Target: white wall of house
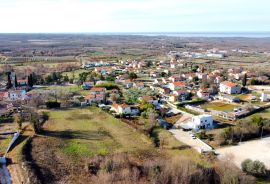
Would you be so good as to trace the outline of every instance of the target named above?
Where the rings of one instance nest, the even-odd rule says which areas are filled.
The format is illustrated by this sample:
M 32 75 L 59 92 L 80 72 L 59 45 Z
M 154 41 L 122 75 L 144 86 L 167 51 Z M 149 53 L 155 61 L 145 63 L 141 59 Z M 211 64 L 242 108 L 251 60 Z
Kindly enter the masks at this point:
M 264 93 L 262 93 L 260 98 L 262 102 L 264 102 L 268 101 L 268 95 Z
M 232 87 L 230 87 L 221 83 L 220 86 L 220 92 L 228 94 L 237 94 L 241 93 L 241 86 L 237 85 Z
M 197 90 L 197 95 L 198 97 L 206 100 L 209 99 L 210 95 L 209 97 L 209 93 L 203 93 L 203 92 L 199 90 L 198 92 Z
M 138 108 L 131 108 L 131 115 L 138 115 L 139 113 L 140 112 Z
M 128 107 L 123 108 L 119 106 L 118 108 L 119 110 L 119 114 L 131 114 L 131 109 L 132 108 Z
M 212 129 L 213 127 L 213 119 L 211 115 L 198 115 L 200 116 L 196 116 L 192 117 L 191 121 L 189 123 L 190 126 L 193 130 L 198 131 L 201 129 Z
M 24 100 L 26 97 L 26 91 L 22 90 L 23 91 L 10 91 L 8 96 L 9 100 L 15 101 L 16 100 Z

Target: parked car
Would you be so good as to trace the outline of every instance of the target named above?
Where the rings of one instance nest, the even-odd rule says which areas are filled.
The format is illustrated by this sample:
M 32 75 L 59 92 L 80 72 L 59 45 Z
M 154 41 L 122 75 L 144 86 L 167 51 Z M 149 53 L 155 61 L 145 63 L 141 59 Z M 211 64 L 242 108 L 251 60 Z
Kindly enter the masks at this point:
M 196 137 L 193 133 L 191 134 L 189 135 L 194 139 L 196 139 Z

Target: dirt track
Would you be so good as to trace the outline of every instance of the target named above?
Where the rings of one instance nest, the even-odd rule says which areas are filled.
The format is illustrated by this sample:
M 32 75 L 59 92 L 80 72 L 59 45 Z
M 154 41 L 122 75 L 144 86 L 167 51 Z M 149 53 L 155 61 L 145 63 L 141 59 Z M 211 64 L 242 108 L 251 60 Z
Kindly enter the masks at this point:
M 270 168 L 270 137 L 246 142 L 244 142 L 236 146 L 232 146 L 221 148 L 216 150 L 216 152 L 220 154 L 219 158 L 223 158 L 227 156 L 232 156 L 235 163 L 238 167 L 241 167 L 241 163 L 246 159 L 258 160 L 264 162 L 264 163 L 269 170 Z

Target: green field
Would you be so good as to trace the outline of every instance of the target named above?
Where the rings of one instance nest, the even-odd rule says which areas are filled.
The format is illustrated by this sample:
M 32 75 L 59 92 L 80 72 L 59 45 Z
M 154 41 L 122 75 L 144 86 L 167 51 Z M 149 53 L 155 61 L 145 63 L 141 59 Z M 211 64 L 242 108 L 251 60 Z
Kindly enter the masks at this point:
M 133 152 L 153 149 L 154 147 L 150 139 L 146 136 L 134 131 L 133 129 L 129 127 L 124 123 L 118 120 L 97 108 L 85 108 L 83 109 L 57 110 L 49 111 L 50 117 L 49 122 L 45 124 L 46 129 L 45 136 L 60 138 L 62 142 L 60 149 L 63 153 L 69 156 L 84 157 L 91 157 L 98 154 L 101 155 L 118 152 Z
M 7 148 L 8 148 L 8 146 L 12 138 L 12 136 L 7 136 L 9 137 L 0 137 L 0 155 L 5 153 Z
M 80 69 L 78 70 L 77 70 L 69 72 L 63 72 L 62 75 L 65 76 L 66 75 L 70 78 L 68 79 L 72 79 L 74 74 L 74 78 L 76 80 L 80 79 L 79 78 L 79 74 L 85 72 L 89 72 L 89 70 L 84 69 Z
M 231 104 L 220 102 L 210 102 L 212 103 L 208 103 L 201 105 L 202 108 L 212 110 L 222 111 L 226 112 L 230 112 L 234 110 L 234 108 L 240 107 L 237 105 Z
M 89 94 L 89 90 L 84 90 L 80 87 L 82 86 L 73 85 L 69 85 L 63 86 L 50 85 L 52 86 L 47 86 L 37 89 L 32 90 L 31 93 L 40 92 L 42 93 L 43 92 L 47 90 L 48 91 L 52 91 L 61 92 L 59 93 L 64 92 L 68 92 L 77 93 L 82 95 L 85 96 Z

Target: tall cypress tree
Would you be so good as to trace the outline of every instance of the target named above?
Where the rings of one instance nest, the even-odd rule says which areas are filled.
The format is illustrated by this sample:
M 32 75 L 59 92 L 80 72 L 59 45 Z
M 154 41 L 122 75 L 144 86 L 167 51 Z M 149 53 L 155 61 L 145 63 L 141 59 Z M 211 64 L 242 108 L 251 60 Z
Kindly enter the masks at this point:
M 33 87 L 33 77 L 31 73 L 28 77 L 28 86 Z
M 247 74 L 245 73 L 242 81 L 242 85 L 245 87 L 247 83 Z
M 16 89 L 18 86 L 17 77 L 15 74 L 15 78 L 14 85 Z
M 7 81 L 6 88 L 9 89 L 12 87 L 11 76 L 10 78 L 11 73 L 9 72 L 7 72 Z

